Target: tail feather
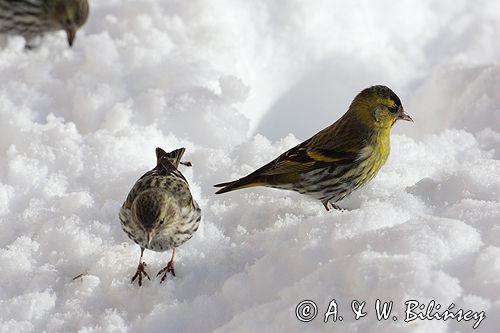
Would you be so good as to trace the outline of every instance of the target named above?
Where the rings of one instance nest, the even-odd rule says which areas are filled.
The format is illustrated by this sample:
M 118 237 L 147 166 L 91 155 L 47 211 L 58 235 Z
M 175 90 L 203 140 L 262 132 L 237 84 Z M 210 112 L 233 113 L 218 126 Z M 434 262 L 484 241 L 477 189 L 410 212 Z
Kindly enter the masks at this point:
M 250 187 L 267 185 L 265 184 L 267 183 L 261 182 L 250 181 L 244 178 L 241 179 L 229 182 L 222 183 L 214 185 L 214 187 L 224 187 L 221 189 L 214 193 L 219 194 Z
M 231 184 L 237 182 L 235 181 L 229 181 L 231 182 L 226 182 L 213 185 L 215 187 L 225 187 Z
M 167 152 L 162 149 L 158 147 L 156 149 L 157 164 L 160 164 L 160 162 L 163 157 L 167 157 L 168 161 L 177 168 L 185 151 L 185 148 L 180 148 L 167 153 Z

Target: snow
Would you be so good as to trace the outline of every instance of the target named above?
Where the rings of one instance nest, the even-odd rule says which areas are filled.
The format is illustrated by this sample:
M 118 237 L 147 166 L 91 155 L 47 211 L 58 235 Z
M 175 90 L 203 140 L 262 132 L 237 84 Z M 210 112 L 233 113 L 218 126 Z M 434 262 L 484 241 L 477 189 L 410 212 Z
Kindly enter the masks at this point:
M 90 21 L 78 35 L 74 48 L 68 50 L 63 32 L 45 37 L 41 47 L 27 53 L 22 37 L 5 38 L 0 57 L 0 332 L 257 332 L 470 332 L 475 321 L 404 320 L 406 300 L 437 301 L 445 310 L 449 305 L 486 314 L 476 332 L 496 332 L 500 319 L 500 67 L 496 60 L 500 50 L 500 3 L 489 1 L 325 1 L 299 1 L 110 0 L 93 2 Z M 295 193 L 263 188 L 251 189 L 215 196 L 213 184 L 245 175 L 339 118 L 357 91 L 380 82 L 389 86 L 400 96 L 414 123 L 397 123 L 392 133 L 390 159 L 372 182 L 339 204 L 347 210 L 326 212 L 320 203 Z M 154 147 L 169 149 L 187 147 L 185 156 L 194 166 L 182 168 L 203 211 L 202 225 L 193 238 L 177 250 L 176 275 L 161 286 L 156 278 L 140 287 L 130 283 L 139 255 L 139 247 L 127 239 L 119 224 L 118 210 L 135 180 L 155 164 Z M 305 299 L 316 301 L 319 312 L 315 320 L 305 324 L 295 318 L 295 306 Z M 376 321 L 374 300 L 393 301 L 396 320 Z M 145 257 L 151 276 L 166 264 L 170 253 L 146 252 Z M 322 322 L 330 300 L 336 299 L 343 322 Z M 352 300 L 366 301 L 367 316 L 356 321 L 350 308 Z

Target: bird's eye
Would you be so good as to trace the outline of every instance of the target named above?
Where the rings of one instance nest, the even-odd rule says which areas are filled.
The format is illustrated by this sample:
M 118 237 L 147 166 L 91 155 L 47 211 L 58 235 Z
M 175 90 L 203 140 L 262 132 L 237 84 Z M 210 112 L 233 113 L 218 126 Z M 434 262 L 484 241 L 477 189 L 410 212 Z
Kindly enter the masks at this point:
M 395 104 L 394 106 L 390 107 L 389 108 L 389 109 L 391 113 L 397 113 L 399 109 L 399 106 Z
M 162 219 L 162 221 L 161 219 L 159 224 L 162 225 L 164 223 L 164 219 Z
M 66 19 L 66 24 L 69 25 L 73 24 L 72 23 L 71 19 L 69 18 Z

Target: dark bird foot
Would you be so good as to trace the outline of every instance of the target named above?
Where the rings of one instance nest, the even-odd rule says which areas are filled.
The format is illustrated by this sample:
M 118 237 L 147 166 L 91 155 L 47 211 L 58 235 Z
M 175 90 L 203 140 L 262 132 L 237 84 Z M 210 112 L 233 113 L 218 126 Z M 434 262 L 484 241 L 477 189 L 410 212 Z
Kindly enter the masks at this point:
M 150 280 L 151 280 L 149 276 L 145 270 L 146 263 L 145 262 L 141 262 L 138 266 L 135 275 L 132 277 L 131 282 L 132 283 L 134 282 L 137 277 L 139 286 L 142 286 L 142 280 L 143 276 L 147 277 L 149 281 Z
M 162 269 L 158 272 L 157 277 L 161 275 L 162 274 L 164 274 L 161 279 L 160 283 L 162 283 L 164 282 L 166 278 L 168 273 L 171 273 L 175 278 L 174 264 L 172 260 L 168 262 L 167 266 Z
M 339 206 L 334 203 L 332 203 L 328 201 L 324 201 L 322 202 L 324 206 L 327 211 L 331 211 L 330 210 L 328 206 L 329 203 L 333 209 L 334 208 L 336 210 L 343 211 L 343 209 L 339 207 Z

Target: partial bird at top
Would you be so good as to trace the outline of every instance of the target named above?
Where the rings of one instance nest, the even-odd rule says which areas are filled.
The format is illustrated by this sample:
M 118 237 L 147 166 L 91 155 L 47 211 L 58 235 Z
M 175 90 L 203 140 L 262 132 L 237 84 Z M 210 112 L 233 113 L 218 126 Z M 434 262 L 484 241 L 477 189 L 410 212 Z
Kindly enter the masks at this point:
M 0 0 L 0 34 L 23 36 L 26 40 L 26 47 L 31 48 L 35 46 L 38 39 L 47 33 L 62 30 L 66 32 L 68 44 L 72 46 L 75 40 L 77 31 L 84 25 L 87 20 L 89 13 L 89 7 L 88 0 Z

